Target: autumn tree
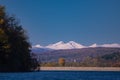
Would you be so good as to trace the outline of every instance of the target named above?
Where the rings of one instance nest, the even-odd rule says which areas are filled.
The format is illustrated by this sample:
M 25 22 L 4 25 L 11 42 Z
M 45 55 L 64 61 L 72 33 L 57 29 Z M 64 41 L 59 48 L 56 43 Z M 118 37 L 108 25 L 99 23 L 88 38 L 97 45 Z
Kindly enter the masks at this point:
M 31 46 L 29 42 L 28 41 L 28 36 L 27 38 L 26 33 L 25 31 L 15 18 L 13 16 L 9 16 L 5 11 L 5 7 L 1 6 L 0 7 L 0 72 L 5 72 L 22 71 L 29 71 L 38 66 L 33 66 L 35 67 L 31 66 L 35 64 L 36 63 L 33 63 L 30 53 L 31 53 L 30 48 Z
M 65 66 L 65 59 L 63 58 L 59 58 L 59 62 L 58 60 L 60 66 Z

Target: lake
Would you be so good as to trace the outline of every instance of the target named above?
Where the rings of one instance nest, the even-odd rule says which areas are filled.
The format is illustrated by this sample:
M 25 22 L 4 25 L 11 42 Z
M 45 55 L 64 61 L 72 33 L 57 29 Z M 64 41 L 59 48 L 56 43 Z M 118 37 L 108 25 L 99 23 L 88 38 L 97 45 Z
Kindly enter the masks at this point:
M 0 80 L 120 80 L 120 72 L 116 71 L 39 71 L 41 72 L 36 72 L 20 73 L 0 73 Z

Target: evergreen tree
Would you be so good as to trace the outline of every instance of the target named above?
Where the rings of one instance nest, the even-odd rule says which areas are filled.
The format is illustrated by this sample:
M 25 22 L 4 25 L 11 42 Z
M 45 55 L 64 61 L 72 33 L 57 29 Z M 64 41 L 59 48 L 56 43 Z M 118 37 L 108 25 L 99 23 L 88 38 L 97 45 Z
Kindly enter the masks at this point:
M 31 46 L 29 42 L 28 41 L 28 36 L 27 38 L 25 30 L 22 27 L 16 20 L 13 16 L 10 16 L 6 14 L 5 9 L 3 6 L 0 6 L 0 72 L 17 71 L 28 71 L 32 70 L 36 67 L 38 66 L 35 64 L 37 63 L 32 63 L 35 61 L 32 61 L 30 48 Z M 36 66 L 33 67 L 33 65 L 36 65 Z

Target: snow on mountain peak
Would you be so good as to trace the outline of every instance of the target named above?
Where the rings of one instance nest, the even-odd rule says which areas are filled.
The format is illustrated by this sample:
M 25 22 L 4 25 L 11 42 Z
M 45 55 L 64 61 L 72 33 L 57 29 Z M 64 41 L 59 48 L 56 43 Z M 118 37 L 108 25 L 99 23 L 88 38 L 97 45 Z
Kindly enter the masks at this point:
M 113 47 L 120 48 L 120 44 L 114 43 L 112 44 L 104 44 L 100 46 L 102 47 Z
M 34 46 L 31 47 L 34 48 L 43 48 L 43 46 L 42 46 L 38 44 Z
M 55 49 L 60 49 L 64 47 L 65 43 L 63 41 L 59 41 L 59 42 L 52 44 L 51 44 L 47 46 L 46 47 L 46 48 Z
M 62 41 L 58 42 L 57 43 L 46 46 L 46 48 L 57 49 L 71 49 L 84 48 L 84 46 L 77 43 L 73 41 L 69 41 L 68 43 L 65 43 Z
M 55 45 L 66 44 L 62 41 L 58 41 L 60 42 L 55 43 Z
M 90 46 L 88 47 L 97 47 L 99 46 L 95 43 Z
M 80 44 L 73 41 L 69 41 L 68 44 L 75 45 L 80 45 Z
M 70 41 L 66 43 L 62 42 L 64 41 L 59 41 L 59 42 L 52 44 L 51 44 L 47 46 L 42 46 L 38 44 L 34 46 L 31 47 L 34 48 L 40 48 L 53 49 L 57 50 L 62 49 L 76 49 L 87 48 L 92 47 L 90 48 L 101 47 L 115 47 L 120 48 L 120 44 L 115 43 L 111 44 L 105 44 L 99 45 L 95 43 L 89 46 L 85 46 L 80 44 L 73 41 Z
M 73 46 L 71 47 L 76 49 L 77 48 L 84 48 L 86 47 L 82 45 L 73 41 L 68 41 L 70 42 L 66 43 L 67 44 L 70 46 Z
M 88 47 L 112 47 L 110 48 L 114 47 L 112 48 L 116 47 L 114 48 L 120 48 L 120 44 L 115 43 L 111 44 L 105 44 L 99 45 L 95 43 L 96 44 L 92 44 L 92 45 Z
M 77 42 L 71 41 L 67 42 L 70 43 L 75 43 Z

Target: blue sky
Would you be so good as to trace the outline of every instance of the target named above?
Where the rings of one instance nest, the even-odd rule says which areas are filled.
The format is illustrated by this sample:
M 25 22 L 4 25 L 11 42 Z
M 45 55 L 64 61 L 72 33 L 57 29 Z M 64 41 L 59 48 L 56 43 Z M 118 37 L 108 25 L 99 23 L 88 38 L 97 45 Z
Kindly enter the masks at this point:
M 9 14 L 13 14 L 17 16 L 15 17 L 20 20 L 20 24 L 22 24 L 24 29 L 26 29 L 28 33 L 28 35 L 30 39 L 31 44 L 37 44 L 46 45 L 52 43 L 58 42 L 59 41 L 63 41 L 67 42 L 68 41 L 75 41 L 84 45 L 89 45 L 95 43 L 99 44 L 110 43 L 120 43 L 120 0 L 33 0 L 0 0 L 0 4 L 6 6 L 6 9 Z

